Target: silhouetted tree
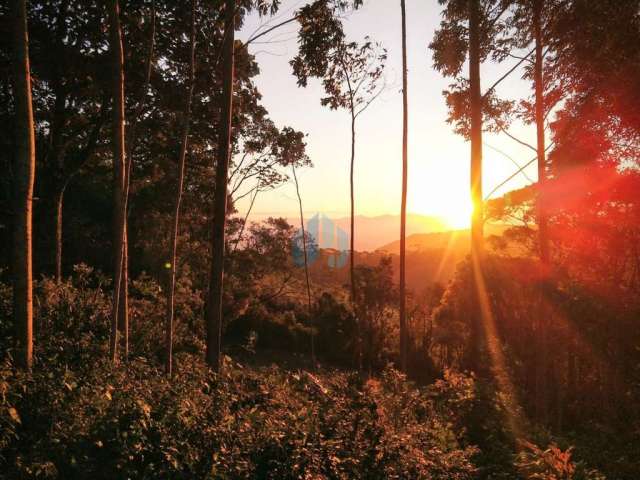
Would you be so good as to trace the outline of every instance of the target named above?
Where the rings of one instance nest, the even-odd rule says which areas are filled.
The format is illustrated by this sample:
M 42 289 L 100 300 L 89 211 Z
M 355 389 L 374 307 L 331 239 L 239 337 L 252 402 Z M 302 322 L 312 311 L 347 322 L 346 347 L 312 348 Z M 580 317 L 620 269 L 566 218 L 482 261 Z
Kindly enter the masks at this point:
M 483 116 L 496 117 L 495 111 L 505 108 L 494 96 L 494 89 L 505 76 L 489 88 L 483 96 L 481 90 L 480 65 L 490 55 L 495 59 L 500 60 L 504 58 L 504 53 L 497 48 L 497 40 L 503 29 L 501 18 L 510 3 L 497 0 L 439 0 L 445 6 L 441 25 L 430 45 L 433 55 L 435 68 L 447 76 L 454 77 L 457 81 L 445 93 L 450 112 L 448 122 L 455 125 L 455 131 L 470 140 L 470 194 L 473 207 L 471 222 L 471 243 L 470 247 L 475 279 L 482 274 L 482 263 L 484 253 L 482 175 L 482 146 Z M 475 350 L 469 352 L 469 362 L 478 367 L 482 322 L 479 301 L 476 297 L 476 305 L 471 320 L 472 332 L 470 342 Z M 460 75 L 466 59 L 468 63 L 468 79 Z M 475 282 L 472 294 L 477 297 L 479 284 Z

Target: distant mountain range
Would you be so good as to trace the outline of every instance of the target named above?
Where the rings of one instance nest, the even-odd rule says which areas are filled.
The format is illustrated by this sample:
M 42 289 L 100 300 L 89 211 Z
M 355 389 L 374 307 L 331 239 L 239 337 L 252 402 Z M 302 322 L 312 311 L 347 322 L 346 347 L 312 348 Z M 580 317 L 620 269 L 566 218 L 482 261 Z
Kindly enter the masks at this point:
M 400 215 L 386 215 L 370 217 L 358 215 L 355 219 L 355 249 L 360 252 L 376 250 L 380 246 L 398 240 L 400 235 Z M 437 217 L 427 216 L 415 214 L 408 214 L 407 219 L 406 228 L 407 236 L 415 234 L 422 234 L 447 230 L 447 226 L 444 221 Z M 337 225 L 348 233 L 350 224 L 350 217 L 345 217 L 333 220 Z
M 453 277 L 458 263 L 468 255 L 470 247 L 470 230 L 450 230 L 427 233 L 416 233 L 407 236 L 407 250 L 406 271 L 407 285 L 409 289 L 418 292 L 429 286 L 434 282 L 445 284 Z M 399 241 L 396 234 L 395 239 L 376 249 L 368 251 L 356 250 L 356 264 L 377 265 L 382 257 L 387 255 L 391 255 L 395 278 L 397 282 L 399 269 Z M 326 260 L 321 259 L 312 266 L 313 277 L 319 280 L 348 283 L 348 265 L 338 268 L 326 268 Z M 503 225 L 487 225 L 485 229 L 485 236 L 501 235 L 507 227 Z M 376 235 L 374 217 L 369 224 L 371 235 Z M 387 216 L 392 220 L 399 217 Z M 358 235 L 358 230 L 356 230 L 356 240 Z M 389 224 L 392 221 L 385 219 Z
M 358 214 L 355 218 L 355 249 L 359 252 L 375 251 L 379 247 L 399 239 L 400 231 L 400 217 L 396 215 L 385 215 L 369 217 Z M 407 214 L 407 235 L 444 231 L 448 228 L 443 220 L 437 217 L 414 214 Z M 342 217 L 337 219 L 331 218 L 332 222 L 346 233 L 347 238 L 349 238 L 350 226 L 350 217 Z M 299 220 L 287 219 L 293 226 L 299 226 Z M 306 218 L 306 222 L 310 222 L 311 218 Z M 326 247 L 320 242 L 322 247 Z

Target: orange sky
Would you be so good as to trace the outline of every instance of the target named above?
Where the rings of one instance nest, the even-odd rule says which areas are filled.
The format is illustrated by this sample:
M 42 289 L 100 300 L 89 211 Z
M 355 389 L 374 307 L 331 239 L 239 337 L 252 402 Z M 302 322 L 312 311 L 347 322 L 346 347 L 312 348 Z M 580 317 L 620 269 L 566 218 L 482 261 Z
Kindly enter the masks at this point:
M 440 7 L 436 1 L 408 0 L 409 129 L 409 167 L 408 210 L 414 213 L 444 217 L 452 227 L 465 227 L 469 206 L 469 144 L 454 133 L 446 122 L 447 113 L 442 91 L 451 82 L 432 69 L 431 54 L 427 47 L 440 20 Z M 263 103 L 278 126 L 291 126 L 308 134 L 308 152 L 315 166 L 298 172 L 306 215 L 322 212 L 332 217 L 349 215 L 349 193 L 350 119 L 346 111 L 331 111 L 319 104 L 323 89 L 315 80 L 306 89 L 298 88 L 288 63 L 296 51 L 296 25 L 292 24 L 263 38 L 270 43 L 253 44 L 251 48 L 259 63 L 262 72 L 255 81 L 263 95 Z M 398 214 L 400 205 L 402 117 L 400 83 L 401 79 L 400 16 L 399 2 L 390 0 L 368 0 L 360 11 L 350 14 L 344 23 L 350 40 L 362 40 L 366 34 L 383 44 L 389 55 L 386 76 L 387 90 L 358 120 L 356 163 L 356 213 L 362 215 Z M 497 148 L 523 165 L 536 154 L 503 135 L 485 134 L 483 187 L 486 194 L 516 170 L 511 160 L 491 148 Z M 296 217 L 297 201 L 292 182 L 273 191 L 259 194 L 253 209 L 252 219 L 273 215 Z M 277 20 L 249 18 L 238 38 L 245 39 L 264 23 L 273 24 L 290 17 L 293 10 L 306 2 L 302 0 L 284 0 Z M 521 99 L 531 94 L 531 85 L 520 78 L 521 72 L 517 71 L 497 89 L 500 96 Z M 489 86 L 517 61 L 510 60 L 501 65 L 485 64 L 482 69 L 482 86 Z M 535 142 L 534 128 L 516 124 L 510 131 L 530 144 Z M 530 183 L 525 176 L 519 175 L 495 195 Z M 536 163 L 525 170 L 530 180 L 536 180 Z M 244 214 L 248 206 L 248 198 L 239 202 L 238 209 Z

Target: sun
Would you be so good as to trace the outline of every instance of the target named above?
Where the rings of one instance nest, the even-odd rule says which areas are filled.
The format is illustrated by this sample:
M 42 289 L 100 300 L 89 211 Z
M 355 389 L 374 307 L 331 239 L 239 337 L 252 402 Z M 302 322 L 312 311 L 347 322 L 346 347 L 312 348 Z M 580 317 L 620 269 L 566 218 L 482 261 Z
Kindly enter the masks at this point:
M 473 204 L 470 198 L 466 196 L 462 196 L 451 201 L 445 202 L 438 206 L 438 214 L 450 229 L 460 229 L 469 228 L 473 211 Z
M 409 202 L 409 209 L 413 212 L 432 217 L 438 218 L 441 222 L 444 228 L 455 230 L 469 228 L 471 223 L 471 218 L 473 210 L 473 204 L 467 191 L 459 192 L 450 186 L 444 185 L 439 185 L 435 188 L 428 188 L 416 189 L 411 192 Z

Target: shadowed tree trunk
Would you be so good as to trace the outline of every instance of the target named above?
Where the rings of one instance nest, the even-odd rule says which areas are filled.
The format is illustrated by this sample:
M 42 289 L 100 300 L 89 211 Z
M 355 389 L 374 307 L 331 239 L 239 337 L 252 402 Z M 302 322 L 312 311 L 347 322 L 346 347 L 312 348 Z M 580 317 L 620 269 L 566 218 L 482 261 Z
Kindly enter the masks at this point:
M 173 348 L 174 311 L 177 264 L 177 246 L 179 230 L 179 220 L 185 173 L 186 157 L 189 136 L 191 113 L 191 106 L 194 88 L 195 72 L 195 39 L 196 31 L 195 20 L 196 0 L 192 0 L 191 5 L 190 28 L 190 58 L 188 87 L 185 101 L 182 136 L 178 164 L 178 179 L 175 198 L 173 222 L 170 245 L 170 267 L 165 332 L 165 346 L 166 350 L 165 371 L 168 376 L 172 376 L 173 364 L 172 360 Z
M 125 140 L 124 83 L 124 63 L 118 0 L 109 0 L 108 5 L 110 44 L 112 60 L 113 103 L 113 115 L 112 140 L 114 171 L 114 188 L 113 192 L 114 208 L 114 282 L 111 325 L 110 354 L 112 362 L 117 362 L 118 354 L 118 327 L 120 319 L 122 286 L 126 228 L 126 210 L 125 197 L 126 175 Z
M 407 58 L 406 35 L 406 15 L 405 0 L 401 0 L 402 38 L 402 54 L 403 70 L 402 74 L 403 96 L 403 123 L 402 158 L 402 188 L 401 211 L 400 242 L 400 277 L 399 282 L 400 306 L 399 310 L 400 324 L 400 360 L 401 370 L 407 373 L 408 337 L 406 315 L 406 220 L 407 197 L 408 155 L 407 149 L 408 141 L 408 102 L 407 79 Z
M 33 344 L 32 253 L 32 208 L 35 171 L 35 144 L 31 87 L 31 77 L 29 59 L 29 45 L 26 0 L 13 0 L 12 4 L 14 19 L 14 63 L 15 131 L 14 197 L 13 250 L 13 312 L 16 331 L 18 354 L 17 361 L 25 368 L 30 368 L 32 364 Z
M 55 186 L 55 190 L 53 200 L 55 207 L 55 266 L 56 280 L 59 284 L 62 280 L 63 238 L 63 222 L 64 196 L 67 188 L 72 179 L 82 167 L 91 157 L 96 147 L 100 132 L 106 120 L 108 97 L 106 94 L 102 101 L 99 113 L 93 128 L 89 134 L 85 145 L 76 156 L 70 159 L 65 151 L 60 153 L 60 161 L 58 171 L 58 179 Z
M 482 317 L 478 295 L 478 275 L 482 275 L 483 241 L 483 207 L 482 184 L 482 99 L 480 79 L 480 0 L 468 0 L 469 28 L 469 74 L 471 117 L 471 129 L 470 133 L 471 149 L 470 176 L 470 190 L 473 207 L 471 226 L 471 250 L 473 275 L 472 282 L 474 291 L 472 295 L 474 306 L 472 310 L 471 329 L 471 362 L 474 367 L 478 367 L 482 327 L 481 323 Z
M 207 364 L 216 372 L 220 371 L 221 338 L 222 328 L 222 304 L 224 273 L 225 243 L 225 231 L 227 203 L 228 169 L 231 152 L 231 129 L 233 102 L 235 14 L 235 0 L 226 0 L 225 7 L 225 24 L 223 46 L 223 73 L 222 100 L 218 142 L 215 187 L 215 196 L 213 208 L 212 257 L 209 291 L 206 308 L 207 349 L 206 356 Z

